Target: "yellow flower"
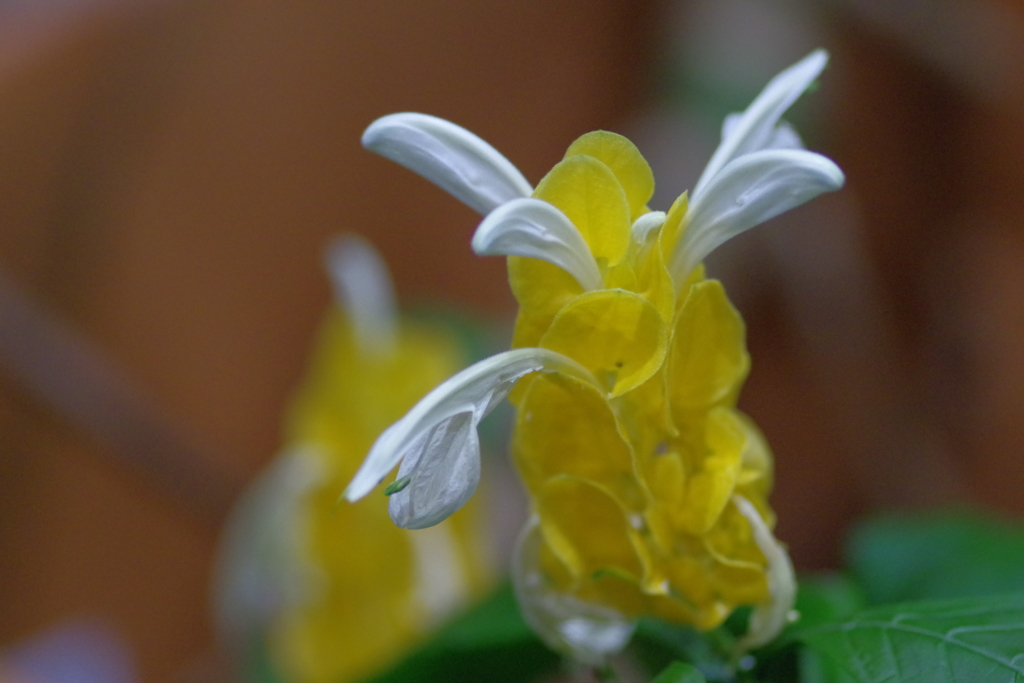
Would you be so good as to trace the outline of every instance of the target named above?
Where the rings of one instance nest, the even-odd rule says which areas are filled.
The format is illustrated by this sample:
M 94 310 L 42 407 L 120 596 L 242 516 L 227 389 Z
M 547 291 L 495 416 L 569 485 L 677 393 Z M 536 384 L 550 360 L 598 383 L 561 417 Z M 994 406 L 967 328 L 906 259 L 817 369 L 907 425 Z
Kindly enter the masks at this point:
M 842 172 L 826 157 L 804 150 L 797 134 L 779 118 L 822 70 L 828 57 L 820 50 L 776 76 L 745 112 L 727 118 L 721 142 L 690 197 L 684 192 L 665 214 L 646 207 L 655 187 L 652 172 L 635 145 L 617 134 L 599 131 L 580 137 L 534 190 L 493 147 L 452 123 L 418 114 L 396 114 L 378 120 L 364 133 L 364 145 L 421 173 L 486 215 L 472 239 L 476 253 L 509 256 L 510 283 L 520 305 L 511 350 L 471 367 L 442 384 L 379 438 L 344 495 L 353 501 L 363 496 L 401 460 L 400 481 L 409 481 L 408 494 L 391 514 L 398 525 L 421 529 L 442 519 L 472 495 L 479 458 L 474 434 L 478 421 L 506 394 L 517 408 L 512 452 L 531 497 L 533 513 L 520 540 L 513 575 L 524 616 L 549 644 L 593 663 L 628 642 L 633 618 L 648 614 L 710 630 L 741 604 L 756 607 L 742 649 L 765 643 L 779 632 L 793 603 L 794 579 L 788 556 L 770 532 L 775 519 L 767 501 L 772 475 L 770 450 L 755 425 L 734 406 L 750 366 L 743 324 L 718 281 L 705 279 L 701 260 L 727 239 L 844 182 Z
M 253 491 L 237 516 L 222 573 L 222 617 L 236 622 L 226 630 L 237 633 L 253 625 L 236 623 L 242 619 L 264 623 L 274 663 L 288 681 L 324 683 L 363 679 L 401 655 L 441 619 L 475 595 L 482 586 L 484 573 L 476 510 L 464 509 L 444 523 L 418 535 L 394 526 L 386 519 L 387 498 L 380 496 L 339 508 L 336 494 L 353 475 L 361 459 L 378 435 L 430 389 L 460 366 L 456 342 L 440 330 L 397 319 L 383 265 L 368 244 L 350 236 L 333 244 L 330 254 L 337 298 L 347 313 L 332 308 L 324 321 L 308 373 L 292 404 L 286 431 L 286 449 Z

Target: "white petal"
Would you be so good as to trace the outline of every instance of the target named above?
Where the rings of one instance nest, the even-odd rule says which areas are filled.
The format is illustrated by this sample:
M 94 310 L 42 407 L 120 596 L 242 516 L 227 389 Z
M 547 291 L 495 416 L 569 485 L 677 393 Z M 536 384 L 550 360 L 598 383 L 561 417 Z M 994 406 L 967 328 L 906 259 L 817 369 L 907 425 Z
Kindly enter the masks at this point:
M 610 608 L 591 604 L 570 596 L 553 591 L 540 568 L 539 555 L 543 539 L 538 520 L 535 514 L 526 524 L 517 543 L 513 560 L 512 580 L 522 616 L 527 623 L 548 646 L 585 664 L 602 665 L 607 657 L 622 650 L 632 637 L 635 624 Z
M 742 496 L 734 495 L 733 500 L 739 510 L 751 525 L 755 541 L 768 561 L 767 575 L 770 597 L 769 602 L 756 606 L 751 615 L 747 634 L 737 644 L 737 651 L 742 652 L 759 647 L 769 642 L 782 631 L 788 620 L 795 602 L 797 588 L 794 570 L 788 554 L 769 529 L 754 506 Z
M 583 236 L 565 214 L 548 202 L 530 198 L 522 198 L 505 203 L 490 213 L 478 227 L 472 239 L 472 248 L 479 255 L 515 255 L 541 259 L 561 268 L 573 276 L 586 291 L 601 289 L 602 279 L 597 265 Z
M 450 416 L 432 427 L 425 435 L 419 448 L 413 448 L 403 460 L 398 472 L 398 481 L 408 476 L 410 484 L 389 497 L 389 514 L 396 525 L 403 528 L 422 529 L 436 525 L 461 508 L 476 490 L 480 479 L 480 449 L 473 412 L 467 411 Z
M 661 227 L 664 223 L 667 217 L 665 212 L 657 211 L 651 211 L 642 215 L 635 221 L 631 227 L 631 236 L 633 243 L 639 246 L 646 244 L 648 238 L 653 230 Z
M 744 154 L 766 148 L 780 118 L 822 71 L 829 57 L 824 50 L 816 50 L 799 62 L 783 71 L 771 80 L 743 114 L 728 126 L 727 133 L 711 158 L 691 195 L 696 200 L 714 176 L 732 160 Z
M 577 362 L 557 352 L 538 348 L 523 348 L 497 354 L 462 371 L 432 390 L 403 417 L 380 435 L 343 495 L 351 502 L 364 497 L 405 457 L 411 462 L 402 475 L 411 478 L 406 490 L 392 494 L 407 502 L 396 504 L 402 512 L 402 524 L 411 528 L 421 528 L 437 521 L 440 514 L 460 505 L 472 494 L 478 480 L 479 448 L 475 430 L 480 420 L 507 395 L 518 379 L 533 372 L 556 372 L 599 387 L 592 374 Z
M 734 160 L 718 173 L 702 195 L 692 202 L 687 213 L 687 226 L 674 251 L 670 271 L 675 281 L 681 283 L 697 264 L 722 243 L 740 233 L 805 202 L 824 192 L 837 190 L 843 185 L 844 175 L 835 163 L 821 155 L 803 150 L 766 150 L 748 154 Z
M 423 176 L 482 214 L 487 213 L 506 201 L 532 195 L 532 187 L 513 164 L 485 141 L 462 127 L 440 118 L 416 113 L 399 113 L 382 117 L 371 124 L 363 134 L 362 143 L 364 147 L 396 162 Z
M 336 302 L 348 315 L 352 323 L 357 343 L 361 351 L 368 354 L 380 353 L 389 354 L 394 348 L 397 323 L 396 306 L 390 277 L 386 266 L 377 251 L 365 240 L 354 235 L 344 235 L 334 239 L 329 243 L 324 255 L 326 267 L 331 278 Z

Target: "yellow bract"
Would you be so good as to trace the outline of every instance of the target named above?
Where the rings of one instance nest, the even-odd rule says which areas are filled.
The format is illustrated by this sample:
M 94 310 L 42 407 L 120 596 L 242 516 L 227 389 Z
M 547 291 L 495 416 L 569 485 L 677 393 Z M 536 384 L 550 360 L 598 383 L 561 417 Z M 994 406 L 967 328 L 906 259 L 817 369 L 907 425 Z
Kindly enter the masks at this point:
M 629 239 L 630 209 L 626 194 L 612 170 L 596 158 L 585 155 L 576 155 L 567 158 L 557 164 L 538 185 L 534 193 L 534 197 L 548 202 L 560 209 L 573 223 L 582 234 L 599 265 L 615 266 L 625 254 Z
M 745 330 L 742 319 L 728 301 L 721 283 L 710 279 L 693 285 L 680 308 L 673 337 L 670 363 L 676 380 L 671 389 L 670 401 L 675 412 L 704 409 L 734 399 L 749 370 L 749 357 L 745 348 Z
M 653 174 L 648 164 L 634 144 L 625 137 L 605 131 L 595 131 L 582 136 L 572 143 L 565 154 L 565 159 L 577 155 L 587 155 L 596 159 L 606 165 L 615 175 L 626 195 L 632 222 L 646 211 L 645 206 L 653 194 L 655 186 Z
M 743 323 L 718 281 L 706 280 L 701 266 L 678 288 L 669 275 L 664 261 L 685 230 L 686 193 L 679 198 L 662 224 L 638 241 L 629 228 L 645 211 L 655 184 L 649 168 L 633 144 L 617 134 L 600 131 L 580 137 L 538 187 L 535 196 L 559 207 L 581 231 L 601 270 L 604 288 L 587 292 L 557 266 L 527 258 L 509 258 L 510 282 L 520 305 L 513 346 L 536 345 L 563 353 L 590 369 L 602 389 L 551 375 L 527 377 L 512 395 L 519 410 L 513 440 L 513 453 L 539 516 L 543 541 L 540 564 L 549 581 L 562 591 L 616 609 L 627 616 L 654 615 L 707 629 L 718 625 L 737 605 L 762 603 L 768 596 L 766 560 L 754 539 L 750 524 L 733 502 L 734 493 L 749 499 L 770 527 L 775 522 L 766 498 L 771 486 L 771 453 L 754 424 L 734 407 L 750 366 Z
M 337 498 L 377 436 L 433 387 L 462 365 L 454 340 L 432 328 L 404 324 L 393 353 L 373 356 L 358 348 L 350 328 L 339 313 L 332 311 L 326 320 L 308 374 L 292 407 L 285 441 L 314 461 L 321 475 L 300 501 L 298 526 L 294 531 L 304 549 L 307 597 L 283 611 L 270 633 L 271 650 L 286 679 L 303 683 L 333 683 L 362 680 L 396 658 L 421 638 L 440 616 L 431 612 L 417 568 L 423 559 L 411 532 L 394 526 L 387 515 L 387 496 L 372 495 L 354 504 L 338 505 Z M 472 503 L 430 533 L 448 535 L 438 548 L 451 551 L 449 571 L 462 577 L 463 600 L 479 591 L 484 578 L 476 520 L 479 514 Z
M 667 349 L 668 329 L 655 307 L 641 296 L 621 289 L 611 289 L 586 293 L 572 300 L 556 316 L 540 341 L 540 346 L 562 353 L 579 362 L 593 373 L 611 395 L 618 396 L 636 387 L 650 377 L 663 362 Z

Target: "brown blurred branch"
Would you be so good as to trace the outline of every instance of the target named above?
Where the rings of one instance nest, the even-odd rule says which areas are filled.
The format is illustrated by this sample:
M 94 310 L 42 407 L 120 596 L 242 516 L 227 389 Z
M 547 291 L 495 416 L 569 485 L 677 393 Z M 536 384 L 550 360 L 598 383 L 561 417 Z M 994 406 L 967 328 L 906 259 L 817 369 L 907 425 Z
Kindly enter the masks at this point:
M 35 301 L 0 269 L 0 368 L 33 398 L 81 432 L 102 443 L 124 463 L 134 469 L 190 510 L 222 518 L 243 483 L 213 465 L 215 461 L 190 442 L 102 351 Z

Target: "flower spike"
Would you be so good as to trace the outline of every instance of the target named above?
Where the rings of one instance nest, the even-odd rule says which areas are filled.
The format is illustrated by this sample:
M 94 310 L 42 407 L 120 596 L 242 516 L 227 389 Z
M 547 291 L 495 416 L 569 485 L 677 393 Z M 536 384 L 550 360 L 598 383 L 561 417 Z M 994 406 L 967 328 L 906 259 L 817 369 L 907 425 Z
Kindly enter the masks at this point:
M 462 371 L 435 388 L 403 417 L 380 435 L 343 495 L 349 502 L 365 497 L 401 460 L 397 481 L 404 483 L 390 495 L 389 514 L 399 527 L 418 529 L 435 525 L 459 509 L 474 492 L 479 482 L 480 467 L 477 425 L 508 393 L 521 377 L 534 372 L 557 372 L 581 382 L 598 386 L 598 382 L 588 370 L 572 359 L 550 350 L 537 348 L 524 348 L 497 354 Z
M 376 121 L 365 134 L 367 146 L 414 169 L 486 214 L 471 242 L 477 254 L 525 257 L 509 259 L 509 280 L 520 307 L 511 350 L 475 365 L 442 384 L 380 436 L 344 495 L 351 501 L 364 496 L 401 462 L 395 483 L 388 487 L 390 516 L 400 527 L 419 528 L 433 525 L 460 507 L 476 488 L 480 472 L 477 423 L 521 378 L 536 371 L 560 375 L 533 378 L 514 399 L 518 414 L 511 451 L 532 501 L 532 515 L 517 544 L 511 578 L 524 619 L 549 646 L 586 664 L 599 665 L 628 642 L 636 619 L 649 614 L 710 631 L 742 604 L 754 607 L 747 635 L 737 643 L 736 658 L 777 636 L 792 613 L 796 580 L 786 551 L 771 532 L 772 456 L 763 436 L 735 404 L 750 365 L 743 322 L 717 281 L 707 279 L 700 262 L 724 241 L 845 182 L 844 174 L 830 159 L 805 149 L 799 135 L 780 118 L 823 70 L 828 55 L 819 49 L 773 78 L 746 111 L 725 118 L 720 144 L 692 193 L 683 192 L 666 214 L 647 207 L 655 185 L 649 166 L 631 141 L 600 130 L 580 137 L 532 192 L 505 172 L 507 161 L 479 139 L 451 123 L 407 113 Z
M 481 214 L 486 214 L 503 203 L 513 199 L 531 196 L 533 189 L 515 166 L 489 144 L 464 128 L 443 119 L 418 113 L 400 113 L 385 116 L 375 121 L 367 128 L 362 137 L 363 146 L 408 168 L 436 184 Z
M 565 214 L 548 202 L 530 198 L 523 198 L 510 201 L 491 212 L 479 226 L 472 239 L 472 248 L 478 255 L 513 255 L 537 258 L 558 266 L 573 276 L 587 292 L 602 288 L 602 278 L 598 267 L 583 236 Z

